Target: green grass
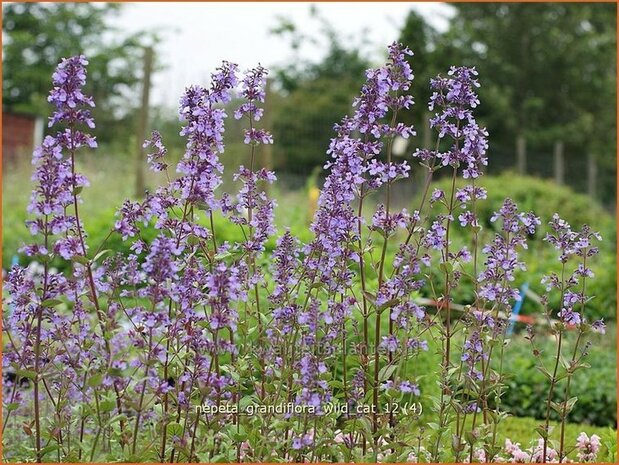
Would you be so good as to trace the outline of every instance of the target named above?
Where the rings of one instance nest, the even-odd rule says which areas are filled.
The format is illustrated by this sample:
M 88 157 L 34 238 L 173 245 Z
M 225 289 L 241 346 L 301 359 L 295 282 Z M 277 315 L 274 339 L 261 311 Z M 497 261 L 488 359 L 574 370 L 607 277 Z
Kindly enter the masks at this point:
M 115 214 L 126 198 L 134 198 L 134 180 L 133 161 L 94 153 L 84 154 L 78 160 L 78 171 L 84 173 L 90 181 L 90 185 L 83 190 L 81 194 L 83 201 L 80 206 L 80 217 L 89 237 L 88 243 L 94 251 L 108 233 L 115 220 Z M 2 251 L 2 265 L 5 270 L 10 267 L 13 257 L 18 255 L 18 249 L 32 239 L 24 223 L 28 218 L 26 210 L 33 185 L 31 179 L 32 167 L 28 159 L 24 158 L 16 165 L 6 167 L 3 178 L 2 213 L 3 236 Z M 294 234 L 303 241 L 310 241 L 311 234 L 308 229 L 311 218 L 310 210 L 311 206 L 304 189 L 294 191 L 282 190 L 276 184 L 270 187 L 269 193 L 278 203 L 275 212 L 276 225 L 281 233 L 286 228 L 291 228 Z M 219 239 L 232 241 L 242 239 L 242 235 L 238 227 L 231 224 L 223 218 L 216 218 L 216 227 Z M 236 156 L 231 166 L 227 165 L 223 183 L 218 193 L 228 192 L 233 196 L 240 184 L 232 181 L 232 174 L 239 163 Z M 165 175 L 145 170 L 147 188 L 152 191 L 166 182 Z M 121 239 L 112 237 L 112 245 L 121 246 Z M 275 244 L 275 239 L 271 239 L 267 247 L 272 248 Z M 170 174 L 174 175 L 174 166 L 170 167 Z M 19 255 L 22 264 L 26 258 Z

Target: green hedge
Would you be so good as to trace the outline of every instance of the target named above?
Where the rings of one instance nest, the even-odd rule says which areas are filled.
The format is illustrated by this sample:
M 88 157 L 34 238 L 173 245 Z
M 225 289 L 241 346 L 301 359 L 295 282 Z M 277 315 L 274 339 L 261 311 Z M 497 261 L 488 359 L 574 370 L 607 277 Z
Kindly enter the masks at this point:
M 606 336 L 598 336 L 585 360 L 592 368 L 576 371 L 570 387 L 570 397 L 577 396 L 578 400 L 569 416 L 569 422 L 590 424 L 600 426 L 617 426 L 616 401 L 616 356 L 613 336 L 615 328 L 611 326 Z M 545 376 L 537 369 L 530 345 L 521 337 L 515 337 L 506 350 L 506 355 L 503 361 L 504 372 L 517 374 L 507 379 L 508 387 L 502 401 L 515 416 L 526 416 L 540 419 L 545 417 L 546 402 L 549 382 Z M 556 349 L 554 338 L 539 335 L 536 339 L 536 343 L 542 351 L 542 355 L 547 367 L 551 365 Z M 556 392 L 555 400 L 560 401 L 563 394 L 563 383 Z
M 568 422 L 593 425 L 602 427 L 609 426 L 616 427 L 617 421 L 616 372 L 615 325 L 609 325 L 606 336 L 592 334 L 592 344 L 587 357 L 583 360 L 592 367 L 577 371 L 572 380 L 570 390 L 570 397 L 577 396 L 578 400 L 568 418 Z M 545 418 L 549 381 L 536 367 L 536 361 L 530 343 L 521 334 L 515 333 L 505 349 L 502 373 L 513 374 L 505 379 L 506 387 L 502 398 L 502 409 L 517 417 Z M 421 353 L 414 363 L 407 367 L 406 375 L 416 377 L 422 393 L 421 401 L 426 412 L 431 412 L 432 405 L 426 394 L 435 391 L 438 381 L 437 367 L 441 362 L 441 349 L 431 332 L 427 332 L 429 351 Z M 541 331 L 535 338 L 536 345 L 540 350 L 546 367 L 552 366 L 556 348 L 555 338 Z M 565 355 L 571 352 L 576 335 L 574 331 L 570 331 L 565 340 Z M 461 348 L 463 343 L 462 334 L 457 334 L 451 347 Z M 562 401 L 564 382 L 556 390 L 555 401 Z M 499 357 L 493 356 L 494 369 L 498 369 Z
M 579 228 L 585 223 L 602 234 L 603 241 L 599 243 L 601 253 L 592 260 L 591 266 L 596 278 L 587 282 L 588 294 L 596 297 L 587 305 L 587 316 L 591 319 L 603 318 L 609 321 L 616 320 L 616 219 L 588 196 L 576 193 L 567 187 L 557 185 L 549 180 L 520 176 L 513 173 L 506 173 L 498 176 L 484 176 L 477 183 L 488 190 L 488 198 L 477 203 L 478 216 L 483 229 L 480 238 L 484 241 L 490 240 L 498 225 L 490 221 L 491 215 L 501 207 L 504 199 L 508 197 L 515 201 L 520 209 L 526 211 L 532 210 L 543 221 L 537 233 L 530 238 L 529 249 L 521 253 L 521 257 L 527 265 L 527 271 L 518 273 L 514 285 L 520 287 L 524 282 L 528 282 L 531 290 L 538 294 L 544 293 L 545 288 L 540 282 L 542 276 L 552 271 L 561 272 L 557 252 L 542 239 L 549 229 L 548 223 L 555 211 L 575 228 Z M 473 302 L 474 294 L 473 282 L 465 279 L 455 293 L 456 300 L 463 303 Z M 465 233 L 456 222 L 452 239 L 456 245 L 469 245 L 469 230 Z M 540 313 L 541 307 L 530 299 L 524 299 L 522 314 Z M 439 188 L 449 193 L 451 186 L 451 179 L 442 179 L 432 184 L 431 189 Z M 551 307 L 558 308 L 560 298 L 556 292 L 550 299 Z M 465 182 L 459 181 L 457 186 L 463 186 Z M 428 294 L 432 291 L 428 288 L 423 291 Z M 437 271 L 436 279 L 440 279 L 440 272 Z

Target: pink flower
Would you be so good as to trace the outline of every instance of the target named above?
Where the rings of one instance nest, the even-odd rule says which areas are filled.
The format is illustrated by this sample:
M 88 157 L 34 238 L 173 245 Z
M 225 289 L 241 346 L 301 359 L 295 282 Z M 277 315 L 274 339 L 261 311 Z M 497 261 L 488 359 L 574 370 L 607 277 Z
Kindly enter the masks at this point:
M 594 434 L 590 438 L 585 432 L 581 432 L 578 437 L 576 443 L 576 447 L 579 451 L 578 460 L 584 462 L 595 461 L 601 445 L 600 437 Z

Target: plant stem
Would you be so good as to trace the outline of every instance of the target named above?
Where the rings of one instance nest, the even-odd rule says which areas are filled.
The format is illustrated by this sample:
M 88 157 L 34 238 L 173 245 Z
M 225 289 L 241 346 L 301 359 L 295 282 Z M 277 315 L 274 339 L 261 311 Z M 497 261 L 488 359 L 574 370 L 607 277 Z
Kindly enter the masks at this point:
M 547 404 L 545 420 L 545 436 L 543 439 L 543 454 L 542 458 L 544 464 L 547 460 L 547 453 L 550 416 L 552 398 L 557 381 L 556 377 L 560 360 L 563 336 L 564 329 L 562 327 L 559 331 L 555 361 L 547 400 Z M 563 262 L 561 276 L 561 296 L 560 305 L 563 305 L 565 290 L 565 264 Z
M 570 391 L 570 386 L 573 373 L 569 372 L 568 373 L 565 390 L 564 392 L 563 407 L 561 416 L 560 435 L 559 460 L 560 464 L 562 462 L 563 458 L 565 435 L 565 428 L 567 413 L 567 403 L 569 399 Z M 571 362 L 572 366 L 575 363 L 578 349 L 583 334 L 580 330 L 574 347 Z M 581 316 L 584 317 L 586 290 L 586 274 L 584 274 L 582 278 L 583 282 L 582 287 L 582 294 L 583 300 L 581 308 Z M 583 252 L 583 270 L 586 270 L 588 249 L 586 247 Z
M 75 163 L 74 128 L 72 123 L 70 126 L 70 139 L 71 141 L 70 152 L 72 179 L 74 212 L 76 221 L 76 228 L 83 257 L 86 257 L 87 254 L 85 241 L 82 232 L 82 226 L 80 221 L 77 195 L 77 188 L 75 174 Z M 100 307 L 90 261 L 85 264 L 87 275 L 89 288 L 92 300 L 95 307 L 99 325 L 102 332 L 102 337 L 105 342 L 106 351 L 109 358 L 108 364 L 111 364 L 112 353 L 109 340 L 106 336 L 106 329 L 103 314 Z M 116 396 L 116 405 L 119 415 L 122 414 L 122 407 L 119 390 L 117 384 L 113 383 Z M 124 434 L 124 420 L 120 419 L 121 438 Z M 124 441 L 121 439 L 121 447 L 124 447 Z

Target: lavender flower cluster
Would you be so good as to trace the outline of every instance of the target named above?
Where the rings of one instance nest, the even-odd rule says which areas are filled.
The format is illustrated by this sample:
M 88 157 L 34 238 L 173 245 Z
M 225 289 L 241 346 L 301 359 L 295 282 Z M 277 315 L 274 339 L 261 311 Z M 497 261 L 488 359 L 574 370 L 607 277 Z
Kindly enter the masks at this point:
M 414 137 L 415 129 L 398 121 L 398 115 L 413 108 L 411 50 L 394 42 L 384 66 L 369 70 L 351 116 L 343 117 L 328 148 L 327 174 L 310 228 L 314 239 L 304 244 L 289 229 L 279 235 L 273 219 L 276 205 L 265 189 L 277 176 L 259 165 L 257 146 L 274 143 L 272 135 L 260 126 L 268 71 L 260 66 L 241 74 L 237 65 L 225 61 L 211 76 L 210 85 L 186 88 L 178 112 L 186 147 L 173 175 L 162 136 L 156 130 L 144 144 L 150 169 L 165 173 L 169 181 L 139 201 L 125 200 L 107 238 L 118 234 L 130 247 L 128 254 L 105 250 L 105 243 L 90 248 L 80 216 L 80 193 L 89 181 L 75 169 L 80 148 L 95 146 L 92 98 L 84 93 L 87 60 L 81 56 L 62 60 L 54 74 L 49 101 L 56 107 L 49 126 L 56 129 L 33 154 L 35 188 L 32 194 L 27 225 L 35 240 L 21 251 L 44 266 L 39 271 L 14 265 L 5 278 L 4 370 L 4 426 L 29 446 L 36 461 L 302 461 L 456 461 L 565 462 L 570 460 L 563 429 L 574 401 L 569 395 L 572 372 L 584 367 L 585 350 L 577 350 L 589 330 L 604 331 L 604 322 L 587 320 L 586 281 L 594 276 L 589 265 L 601 237 L 586 226 L 577 232 L 557 215 L 545 240 L 559 251 L 563 272 L 545 277 L 548 292 L 561 292 L 562 308 L 552 309 L 545 298 L 546 315 L 558 340 L 555 370 L 546 370 L 549 385 L 548 414 L 537 445 L 525 450 L 510 441 L 498 446 L 496 431 L 506 414 L 499 401 L 505 387 L 501 367 L 512 303 L 520 298 L 514 282 L 525 266 L 518 256 L 542 221 L 507 198 L 492 219 L 498 232 L 488 237 L 482 229 L 476 208 L 488 195 L 478 183 L 488 162 L 488 132 L 475 121 L 479 84 L 475 68 L 457 67 L 431 81 L 430 126 L 437 131 L 436 147 L 417 148 L 410 159 L 419 161 L 425 180 L 421 203 L 411 211 L 393 209 L 391 186 L 409 177 L 412 166 L 391 156 L 394 139 Z M 247 160 L 232 177 L 240 187 L 235 195 L 221 192 L 226 114 L 235 103 L 234 118 L 244 122 Z M 431 342 L 441 350 L 437 393 L 423 392 L 419 383 L 427 368 L 416 362 Z M 459 319 L 453 314 L 454 291 L 464 279 L 475 284 L 475 296 Z M 432 399 L 434 421 L 382 407 Z M 577 461 L 595 461 L 601 438 L 580 434 L 575 449 Z M 218 236 L 215 224 L 224 219 L 241 231 L 244 240 L 231 243 Z M 439 169 L 453 178 L 451 192 L 428 191 Z M 572 359 L 566 360 L 562 345 L 568 327 L 580 333 Z M 561 420 L 560 447 L 551 446 L 550 409 L 557 411 Z M 267 411 L 262 417 L 243 414 L 249 405 L 288 405 L 284 411 Z M 430 279 L 437 311 L 422 305 L 420 290 Z M 472 235 L 472 247 L 458 246 L 452 235 L 456 227 Z M 63 274 L 51 266 L 61 259 L 71 265 Z M 553 394 L 563 382 L 566 397 L 558 404 Z M 456 188 L 458 177 L 470 184 Z M 383 199 L 369 213 L 374 198 Z

